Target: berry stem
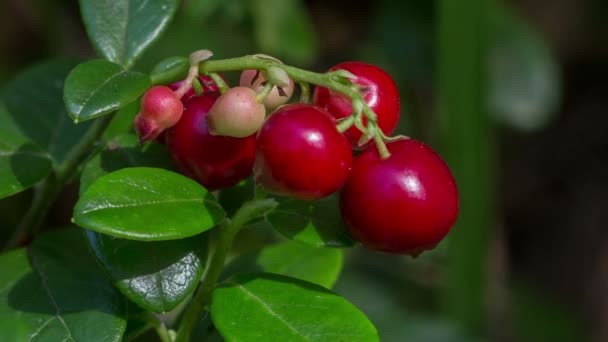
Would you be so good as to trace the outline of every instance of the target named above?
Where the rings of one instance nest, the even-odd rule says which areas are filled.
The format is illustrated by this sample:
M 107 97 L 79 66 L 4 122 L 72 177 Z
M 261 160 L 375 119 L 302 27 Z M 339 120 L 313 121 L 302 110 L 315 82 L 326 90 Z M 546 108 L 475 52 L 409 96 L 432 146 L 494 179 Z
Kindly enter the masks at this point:
M 310 86 L 308 83 L 304 82 L 299 82 L 298 84 L 300 88 L 301 95 L 300 96 L 300 102 L 303 103 L 310 103 L 311 101 L 311 95 Z
M 179 88 L 175 91 L 176 96 L 180 99 L 192 88 L 193 81 L 197 78 L 198 74 L 198 65 L 193 65 L 188 69 L 188 74 L 186 78 Z
M 379 153 L 381 159 L 385 160 L 389 158 L 391 154 L 390 153 L 387 148 L 382 136 L 381 130 L 378 128 L 375 133 L 373 137 L 375 143 Z
M 179 326 L 175 342 L 184 342 L 189 341 L 192 330 L 204 311 L 208 309 L 212 295 L 225 264 L 226 259 L 231 249 L 234 238 L 241 228 L 245 224 L 252 219 L 264 214 L 278 205 L 276 201 L 272 199 L 265 199 L 261 198 L 252 200 L 244 203 L 234 215 L 229 219 L 224 220 L 217 228 L 219 236 L 215 246 L 215 251 L 211 259 L 208 269 L 189 306 Z
M 341 133 L 343 133 L 353 126 L 354 122 L 354 116 L 352 115 L 348 117 L 341 121 L 336 125 L 336 129 Z
M 218 87 L 220 91 L 222 94 L 226 92 L 229 88 L 229 87 L 223 79 L 219 74 L 214 72 L 210 72 L 209 74 L 208 72 L 208 76 L 212 78 L 212 79 Z
M 272 90 L 274 86 L 273 82 L 267 81 L 266 82 L 263 89 L 257 94 L 256 98 L 258 102 L 259 103 L 263 103 L 265 98 L 269 95 Z
M 79 143 L 73 146 L 66 156 L 65 161 L 61 164 L 42 181 L 35 190 L 34 198 L 32 204 L 21 221 L 17 228 L 4 246 L 5 250 L 21 245 L 36 234 L 40 229 L 45 218 L 52 205 L 59 194 L 64 184 L 68 182 L 74 176 L 82 162 L 88 157 L 92 149 L 99 139 L 111 121 L 114 115 L 110 114 L 96 120 L 81 139 Z

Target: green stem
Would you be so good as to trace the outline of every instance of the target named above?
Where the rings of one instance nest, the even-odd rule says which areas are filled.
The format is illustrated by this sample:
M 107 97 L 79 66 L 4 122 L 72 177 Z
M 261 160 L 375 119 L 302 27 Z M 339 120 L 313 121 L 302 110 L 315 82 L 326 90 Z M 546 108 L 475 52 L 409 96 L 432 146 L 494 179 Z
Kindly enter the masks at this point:
M 259 103 L 263 103 L 264 99 L 269 95 L 272 90 L 274 86 L 271 81 L 267 81 L 267 82 L 261 92 L 257 94 L 256 98 L 258 102 Z
M 210 72 L 209 75 L 217 86 L 222 94 L 226 92 L 229 88 L 229 87 L 220 75 L 214 72 Z
M 94 123 L 81 139 L 79 143 L 73 146 L 67 155 L 63 163 L 58 166 L 56 170 L 51 172 L 36 188 L 32 204 L 28 210 L 15 231 L 5 245 L 5 249 L 9 249 L 17 246 L 25 242 L 39 231 L 48 212 L 66 181 L 67 182 L 73 177 L 77 170 L 79 165 L 87 158 L 93 146 L 102 135 L 112 119 L 113 115 L 107 115 Z
M 189 340 L 192 329 L 203 313 L 211 301 L 211 297 L 225 264 L 226 258 L 231 249 L 233 240 L 240 228 L 253 218 L 263 215 L 277 206 L 279 204 L 273 199 L 255 199 L 243 204 L 231 219 L 226 219 L 219 227 L 219 237 L 209 267 L 188 308 L 183 317 L 177 333 L 176 342 L 185 342 Z
M 310 103 L 311 101 L 311 93 L 310 86 L 308 83 L 304 82 L 299 82 L 300 91 L 301 93 L 300 98 L 300 102 L 303 103 Z

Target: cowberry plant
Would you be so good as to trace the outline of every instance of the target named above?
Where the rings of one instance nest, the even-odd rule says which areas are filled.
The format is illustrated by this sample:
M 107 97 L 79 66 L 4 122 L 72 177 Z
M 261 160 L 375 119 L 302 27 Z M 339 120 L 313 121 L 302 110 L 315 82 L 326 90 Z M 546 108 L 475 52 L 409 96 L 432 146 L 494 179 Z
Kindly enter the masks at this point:
M 81 63 L 57 62 L 42 64 L 20 75 L 3 90 L 0 117 L 0 195 L 4 197 L 34 187 L 32 204 L 0 256 L 0 333 L 12 341 L 111 341 L 132 339 L 153 328 L 161 341 L 185 341 L 221 337 L 229 341 L 378 341 L 378 333 L 366 316 L 348 301 L 330 290 L 341 270 L 343 249 L 360 245 L 378 251 L 415 256 L 435 246 L 450 231 L 458 213 L 457 187 L 448 167 L 430 147 L 405 136 L 391 137 L 399 117 L 399 98 L 395 83 L 381 68 L 359 62 L 343 63 L 321 74 L 289 66 L 272 57 L 260 54 L 217 60 L 209 50 L 196 51 L 187 57 L 168 57 L 147 74 L 131 70 L 135 61 L 166 27 L 178 4 L 174 1 L 120 1 L 110 7 L 101 1 L 81 0 L 81 8 L 87 32 L 102 58 Z M 45 217 L 63 186 L 79 179 L 80 194 L 73 211 L 73 226 L 39 235 Z M 234 247 L 247 231 L 262 235 L 272 229 L 286 240 L 269 245 L 266 238 L 251 254 Z M 239 86 L 230 88 L 222 74 L 242 71 Z M 125 15 L 118 4 L 131 7 L 134 13 Z M 300 96 L 292 99 L 296 83 Z M 355 157 L 352 148 L 363 151 Z

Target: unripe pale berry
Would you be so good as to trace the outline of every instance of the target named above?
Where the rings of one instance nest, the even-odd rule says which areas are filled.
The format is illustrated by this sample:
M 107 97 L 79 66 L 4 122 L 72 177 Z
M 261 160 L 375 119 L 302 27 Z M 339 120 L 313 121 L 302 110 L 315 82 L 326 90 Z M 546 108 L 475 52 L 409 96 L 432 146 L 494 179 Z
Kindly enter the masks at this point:
M 141 100 L 141 110 L 135 118 L 134 123 L 141 142 L 149 141 L 154 139 L 166 129 L 171 127 L 177 123 L 181 117 L 183 112 L 183 104 L 173 91 L 169 87 L 163 86 L 155 86 L 146 91 Z
M 275 86 L 264 100 L 264 104 L 268 111 L 271 111 L 288 102 L 292 95 L 294 90 L 294 81 L 290 78 L 288 85 L 282 88 L 284 94 L 282 95 L 277 87 Z M 257 70 L 245 70 L 241 73 L 240 82 L 240 86 L 247 87 L 252 89 L 259 93 L 264 87 L 264 83 L 266 79 L 260 71 L 259 75 Z M 258 74 L 257 78 L 254 77 Z
M 246 87 L 235 87 L 230 89 L 220 96 L 211 108 L 206 118 L 210 133 L 214 135 L 220 135 L 239 138 L 247 137 L 257 132 L 264 122 L 265 114 L 265 106 L 257 101 L 257 94 L 253 89 Z

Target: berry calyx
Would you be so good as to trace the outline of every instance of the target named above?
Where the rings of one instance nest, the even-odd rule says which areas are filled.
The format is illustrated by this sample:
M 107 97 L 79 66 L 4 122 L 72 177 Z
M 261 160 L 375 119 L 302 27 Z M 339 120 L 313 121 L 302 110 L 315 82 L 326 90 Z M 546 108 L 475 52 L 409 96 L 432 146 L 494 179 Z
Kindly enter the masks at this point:
M 293 79 L 288 79 L 287 85 L 283 87 L 274 86 L 269 94 L 264 99 L 264 105 L 269 112 L 288 102 L 293 94 L 295 85 Z M 267 80 L 261 72 L 257 70 L 245 70 L 241 73 L 240 80 L 240 86 L 251 88 L 256 92 L 259 93 L 264 89 L 265 83 Z
M 140 111 L 134 119 L 134 124 L 139 136 L 141 142 L 146 142 L 157 138 L 164 130 L 173 126 L 180 120 L 183 110 L 183 104 L 177 96 L 169 87 L 163 86 L 154 86 L 145 92 L 141 100 L 141 106 Z
M 254 169 L 254 173 L 257 182 L 263 186 L 267 191 L 304 200 L 315 200 L 329 195 L 340 189 L 346 180 L 350 171 L 352 160 L 352 153 L 348 141 L 335 129 L 335 119 L 323 109 L 307 104 L 291 104 L 281 107 L 267 118 L 257 137 L 257 148 Z
M 177 124 L 168 131 L 167 138 L 167 145 L 172 157 L 183 174 L 197 181 L 208 190 L 212 191 L 232 186 L 251 174 L 255 155 L 255 134 L 241 139 L 223 136 L 215 136 L 210 134 L 207 124 L 206 117 L 211 108 L 221 94 L 214 92 L 194 96 L 187 100 L 182 118 Z
M 377 123 L 379 128 L 383 131 L 385 135 L 391 135 L 395 129 L 399 120 L 400 104 L 398 90 L 395 83 L 387 73 L 378 67 L 373 65 L 361 62 L 345 62 L 330 68 L 328 72 L 339 70 L 345 70 L 356 76 L 356 79 L 352 82 L 358 86 L 368 107 L 377 114 Z M 312 103 L 325 109 L 337 119 L 345 118 L 351 115 L 353 112 L 351 101 L 348 97 L 340 93 L 332 91 L 324 87 L 315 87 Z M 358 143 L 361 138 L 362 134 L 361 130 L 353 126 L 344 133 L 355 150 L 364 148 L 369 145 L 359 146 Z M 367 120 L 363 116 L 363 123 L 366 124 Z
M 408 139 L 387 143 L 387 147 L 391 154 L 389 158 L 383 160 L 373 146 L 358 156 L 353 163 L 352 171 L 341 193 L 340 204 L 342 217 L 352 234 L 368 248 L 384 252 L 416 255 L 425 250 L 434 248 L 449 232 L 457 217 L 458 209 L 458 193 L 455 181 L 447 165 L 429 146 L 412 139 Z
M 257 132 L 264 122 L 266 112 L 264 105 L 257 101 L 257 94 L 253 89 L 246 87 L 235 87 L 228 90 L 217 99 L 207 115 L 206 118 L 210 133 L 214 135 L 220 135 L 241 138 L 249 136 Z

